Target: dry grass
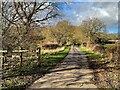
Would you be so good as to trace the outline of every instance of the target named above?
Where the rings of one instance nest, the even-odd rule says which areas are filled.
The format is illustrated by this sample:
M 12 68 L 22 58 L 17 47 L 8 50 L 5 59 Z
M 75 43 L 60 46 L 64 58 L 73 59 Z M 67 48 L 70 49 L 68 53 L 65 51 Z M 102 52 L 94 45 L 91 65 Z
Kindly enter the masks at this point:
M 35 57 L 31 59 L 27 59 L 27 60 L 22 67 L 16 66 L 17 59 L 16 61 L 15 59 L 13 63 L 10 63 L 9 67 L 7 66 L 3 67 L 5 68 L 3 74 L 2 85 L 3 90 L 25 90 L 25 88 L 37 79 L 44 75 L 44 74 L 48 72 L 49 69 L 54 68 L 57 64 L 61 62 L 63 58 L 67 55 L 70 49 L 70 47 L 62 47 L 60 48 L 56 50 L 55 49 L 56 53 L 48 54 L 46 54 L 46 56 L 42 62 L 41 67 L 38 67 L 37 59 Z M 13 69 L 12 65 L 16 65 L 15 66 Z M 7 62 L 6 62 L 7 64 L 9 63 Z
M 119 58 L 118 57 L 119 53 L 118 55 L 119 52 L 117 50 L 116 45 L 110 45 L 112 44 L 108 45 L 109 44 L 105 45 L 106 47 L 106 49 L 104 53 L 100 52 L 104 50 L 105 49 L 101 49 L 100 45 L 97 49 L 96 47 L 95 53 L 98 52 L 108 57 L 100 59 L 96 59 L 92 58 L 93 59 L 89 60 L 89 65 L 93 70 L 94 68 L 95 74 L 94 72 L 95 77 L 94 78 L 94 82 L 97 84 L 98 88 L 110 88 L 110 90 L 120 90 L 120 74 L 119 69 L 120 71 L 120 66 L 118 60 Z M 89 57 L 91 57 L 90 55 Z
M 42 48 L 42 52 L 43 54 L 48 53 L 53 53 L 57 52 L 62 51 L 65 49 L 65 46 L 61 47 L 56 48 L 58 49 L 49 49 L 43 50 Z

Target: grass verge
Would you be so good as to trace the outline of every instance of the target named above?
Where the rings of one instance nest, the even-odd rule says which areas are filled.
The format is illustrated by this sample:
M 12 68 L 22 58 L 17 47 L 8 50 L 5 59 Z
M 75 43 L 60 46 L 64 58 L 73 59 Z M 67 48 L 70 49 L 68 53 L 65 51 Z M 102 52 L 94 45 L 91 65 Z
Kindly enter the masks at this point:
M 81 47 L 80 46 L 80 50 L 91 59 L 100 59 L 106 57 L 104 55 L 98 54 L 95 53 L 91 51 L 86 49 L 87 48 Z
M 119 90 L 120 86 L 119 81 L 120 83 L 120 80 L 119 75 L 120 77 L 119 72 L 118 66 L 116 66 L 116 64 L 108 60 L 108 58 L 104 58 L 104 55 L 97 54 L 94 52 L 87 50 L 86 48 L 80 47 L 80 50 L 84 52 L 84 54 L 88 56 L 89 58 L 88 62 L 89 64 L 90 69 L 93 69 L 94 70 L 94 74 L 95 78 L 94 76 L 93 81 L 97 86 L 97 87 L 102 89 L 107 88 L 110 90 Z
M 36 66 L 38 65 L 38 64 L 37 60 L 28 60 L 28 63 L 27 61 L 25 65 L 24 63 L 24 66 L 20 68 L 21 67 L 16 67 L 10 71 L 6 72 L 8 73 L 6 74 L 3 73 L 4 76 L 7 75 L 7 77 L 2 79 L 2 90 L 23 90 L 33 82 L 37 79 L 41 77 L 46 73 L 48 72 L 48 70 L 53 68 L 59 63 L 63 60 L 63 59 L 68 53 L 70 49 L 70 46 L 69 46 L 64 49 L 64 50 L 50 54 L 48 53 L 49 54 L 44 54 L 42 57 L 42 63 L 41 67 Z

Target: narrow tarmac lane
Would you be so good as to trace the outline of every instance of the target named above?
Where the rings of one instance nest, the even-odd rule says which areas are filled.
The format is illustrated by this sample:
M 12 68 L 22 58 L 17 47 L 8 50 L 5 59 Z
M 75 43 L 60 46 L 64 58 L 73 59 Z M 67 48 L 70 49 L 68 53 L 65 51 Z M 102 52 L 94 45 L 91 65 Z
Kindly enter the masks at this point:
M 35 81 L 28 89 L 29 90 L 37 89 L 42 88 L 97 88 L 97 86 L 91 81 L 93 77 L 93 72 L 88 66 L 87 57 L 79 51 L 79 49 L 75 47 L 71 47 L 71 49 L 69 53 L 63 61 L 63 62 L 58 65 L 55 69 L 50 70 L 48 74 L 47 74 L 41 78 Z

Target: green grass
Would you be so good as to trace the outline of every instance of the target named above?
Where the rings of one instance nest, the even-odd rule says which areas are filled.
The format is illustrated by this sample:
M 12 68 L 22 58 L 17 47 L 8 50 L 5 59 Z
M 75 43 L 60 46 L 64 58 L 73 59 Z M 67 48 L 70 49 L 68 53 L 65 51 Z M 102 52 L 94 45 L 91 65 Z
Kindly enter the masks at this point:
M 93 59 L 100 59 L 106 57 L 104 55 L 98 54 L 95 53 L 91 51 L 86 49 L 87 48 L 81 47 L 80 46 L 80 50 L 86 55 L 90 58 Z
M 106 58 L 103 58 L 105 57 L 99 54 L 96 54 L 96 53 L 86 49 L 87 48 L 80 47 L 80 50 L 84 52 L 88 57 L 93 58 L 89 60 L 88 63 L 90 68 L 93 69 L 94 69 L 95 73 L 94 72 L 95 77 L 91 80 L 99 87 L 97 88 L 108 88 L 108 90 L 115 90 L 116 87 L 116 90 L 119 88 L 119 83 L 118 85 L 119 80 L 118 82 L 119 69 L 118 65 L 115 65 L 117 64 L 110 61 Z M 96 72 L 97 70 L 97 74 Z M 107 77 L 107 81 L 106 79 Z
M 42 64 L 41 67 L 36 66 L 38 65 L 38 64 L 37 60 L 27 60 L 29 61 L 25 63 L 27 64 L 22 65 L 24 66 L 20 68 L 21 67 L 16 67 L 11 71 L 5 72 L 8 74 L 3 74 L 8 77 L 4 79 L 3 78 L 2 83 L 3 85 L 5 90 L 22 90 L 22 88 L 23 88 L 27 85 L 32 82 L 36 79 L 40 77 L 42 76 L 40 75 L 47 73 L 49 69 L 50 69 L 54 68 L 57 64 L 61 62 L 63 59 L 68 53 L 70 49 L 70 46 L 67 47 L 63 50 L 55 53 L 49 54 L 44 54 L 42 57 L 42 62 L 41 60 Z
M 118 45 L 116 44 L 106 44 L 103 46 L 107 49 L 113 49 L 117 47 Z M 120 43 L 119 45 L 120 46 Z
M 65 48 L 63 51 L 57 52 L 56 53 L 52 53 L 52 54 L 46 54 L 46 55 L 45 54 L 43 58 L 44 58 L 43 61 L 45 65 L 47 66 L 47 68 L 51 68 L 56 65 L 57 63 L 61 62 L 63 58 L 67 55 L 70 49 L 70 46 Z M 43 65 L 44 66 L 44 65 Z M 43 68 L 44 68 L 44 67 Z

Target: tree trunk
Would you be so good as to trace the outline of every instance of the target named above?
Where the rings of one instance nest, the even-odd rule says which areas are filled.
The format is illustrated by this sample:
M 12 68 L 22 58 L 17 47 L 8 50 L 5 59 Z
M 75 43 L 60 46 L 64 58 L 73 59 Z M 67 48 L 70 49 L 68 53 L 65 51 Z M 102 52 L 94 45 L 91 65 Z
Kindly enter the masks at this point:
M 120 43 L 118 41 L 117 46 L 117 54 L 118 58 L 117 61 L 119 65 L 120 63 Z

